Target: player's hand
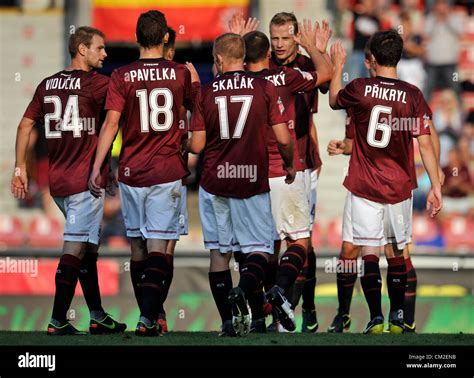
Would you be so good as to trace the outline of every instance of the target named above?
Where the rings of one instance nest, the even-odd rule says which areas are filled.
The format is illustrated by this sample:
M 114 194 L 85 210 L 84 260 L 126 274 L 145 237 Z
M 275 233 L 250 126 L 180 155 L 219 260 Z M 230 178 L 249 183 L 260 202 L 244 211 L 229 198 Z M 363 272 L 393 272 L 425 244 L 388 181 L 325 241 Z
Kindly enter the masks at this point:
M 319 50 L 321 54 L 325 54 L 327 49 L 328 43 L 331 37 L 333 32 L 331 28 L 330 29 L 329 24 L 327 20 L 324 20 L 323 19 L 321 29 L 318 24 L 315 32 L 316 36 L 316 46 L 318 50 Z
M 296 175 L 296 170 L 292 167 L 285 167 L 283 164 L 283 168 L 287 173 L 285 180 L 285 183 L 290 184 L 294 182 Z
M 190 152 L 190 139 L 188 138 L 182 138 L 180 148 L 180 152 L 183 157 L 188 153 Z
M 199 75 L 196 69 L 192 63 L 190 62 L 186 62 L 186 66 L 190 72 L 191 74 L 191 79 L 192 83 L 196 82 L 201 83 Z
M 316 32 L 319 28 L 319 23 L 316 21 L 313 28 L 312 22 L 308 19 L 304 19 L 302 23 L 298 23 L 298 28 L 299 30 L 298 34 L 293 36 L 295 42 L 304 48 L 308 51 L 312 49 L 317 49 L 316 38 Z
M 328 154 L 331 156 L 339 155 L 344 153 L 345 148 L 345 144 L 344 141 L 340 140 L 332 140 L 328 143 L 327 150 Z
M 247 21 L 244 20 L 242 13 L 235 13 L 232 17 L 228 24 L 229 29 L 231 33 L 239 34 L 239 35 L 243 36 L 248 33 L 256 30 L 261 22 L 255 18 L 249 17 Z
M 347 56 L 341 40 L 337 40 L 331 47 L 331 60 L 334 66 L 341 67 L 343 67 L 345 63 L 346 59 Z
M 433 217 L 437 215 L 440 211 L 442 207 L 442 197 L 440 187 L 436 187 L 434 188 L 432 187 L 427 197 L 427 203 L 426 207 L 427 211 L 430 211 L 430 217 Z
M 28 190 L 28 179 L 26 171 L 26 168 L 16 167 L 12 176 L 11 185 L 11 191 L 15 198 L 20 199 L 24 199 Z
M 102 193 L 101 192 L 100 181 L 101 179 L 100 174 L 100 170 L 93 169 L 93 170 L 90 176 L 88 184 L 89 189 L 92 195 L 97 198 L 100 198 Z
M 110 170 L 108 174 L 107 184 L 105 189 L 107 194 L 111 196 L 115 196 L 116 192 L 116 188 L 118 188 L 118 183 L 115 174 Z
M 439 165 L 438 167 L 438 173 L 441 187 L 442 186 L 444 185 L 445 178 L 445 175 L 441 167 Z

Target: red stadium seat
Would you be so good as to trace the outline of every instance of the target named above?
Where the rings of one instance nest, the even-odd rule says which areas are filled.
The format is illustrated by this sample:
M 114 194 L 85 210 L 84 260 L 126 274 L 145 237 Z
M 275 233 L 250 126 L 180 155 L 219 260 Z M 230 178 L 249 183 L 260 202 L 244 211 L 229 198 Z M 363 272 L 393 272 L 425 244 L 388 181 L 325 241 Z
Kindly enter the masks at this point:
M 57 219 L 45 216 L 39 216 L 32 219 L 29 228 L 29 245 L 33 247 L 61 247 L 63 243 L 63 227 L 60 221 Z
M 443 222 L 443 232 L 446 243 L 446 247 L 449 249 L 450 248 L 457 250 L 467 250 L 474 251 L 474 220 L 470 219 L 460 216 L 454 216 L 447 219 Z
M 315 222 L 314 225 L 312 233 L 312 240 L 311 240 L 314 250 L 317 251 L 322 245 L 322 235 L 321 233 L 322 229 L 319 224 Z
M 432 247 L 441 246 L 440 241 L 441 235 L 437 223 L 433 219 L 426 216 L 414 215 L 413 218 L 412 224 L 413 240 L 417 245 L 422 246 Z
M 6 215 L 0 215 L 0 247 L 18 247 L 24 244 L 24 237 L 21 220 L 18 217 Z
M 336 218 L 331 220 L 328 224 L 327 231 L 327 243 L 330 248 L 335 249 L 340 249 L 342 241 L 342 218 Z

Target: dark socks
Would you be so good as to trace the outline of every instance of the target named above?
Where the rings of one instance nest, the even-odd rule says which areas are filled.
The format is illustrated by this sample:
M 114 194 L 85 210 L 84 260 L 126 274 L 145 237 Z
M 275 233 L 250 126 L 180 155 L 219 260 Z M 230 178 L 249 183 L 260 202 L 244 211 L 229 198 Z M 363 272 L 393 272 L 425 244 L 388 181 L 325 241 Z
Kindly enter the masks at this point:
M 305 281 L 302 293 L 302 305 L 303 309 L 308 310 L 315 310 L 315 300 L 316 274 L 316 256 L 314 250 L 312 246 L 310 246 L 307 256 L 308 261 L 308 265 L 306 275 L 306 281 Z
M 263 284 L 260 284 L 248 297 L 248 302 L 251 309 L 252 315 L 252 319 L 255 320 L 259 319 L 264 318 L 263 307 L 264 303 Z
M 158 316 L 158 309 L 161 304 L 162 306 L 165 290 L 165 281 L 168 269 L 168 265 L 165 253 L 154 252 L 150 252 L 145 263 L 144 276 L 142 281 L 143 303 L 142 305 L 143 309 L 141 315 L 150 320 L 151 321 L 156 321 Z
M 223 323 L 228 320 L 231 320 L 232 318 L 231 308 L 228 302 L 228 298 L 229 292 L 233 287 L 232 282 L 232 278 L 230 270 L 215 272 L 209 272 L 209 279 L 211 291 L 215 302 Z
M 337 272 L 337 282 L 338 300 L 339 304 L 338 311 L 339 314 L 350 314 L 350 308 L 354 287 L 357 277 L 357 272 L 347 272 L 344 268 L 344 272 Z M 351 262 L 351 268 L 356 266 L 357 259 L 346 259 L 340 256 L 339 263 L 346 267 L 345 261 Z
M 137 261 L 131 260 L 130 263 L 130 271 L 132 284 L 137 303 L 141 312 L 142 312 L 143 298 L 142 288 L 141 286 L 142 282 L 142 278 L 144 274 L 145 262 L 146 260 Z
M 388 259 L 387 282 L 387 287 L 390 300 L 390 310 L 391 314 L 397 312 L 397 319 L 403 319 L 403 312 L 405 293 L 406 286 L 407 280 L 407 276 L 405 262 L 403 255 L 398 257 Z
M 298 276 L 303 268 L 306 258 L 306 254 L 305 249 L 301 246 L 296 244 L 288 247 L 286 251 L 283 255 L 280 261 L 280 265 L 276 281 L 276 284 L 280 287 L 286 292 L 295 281 Z
M 67 311 L 71 304 L 74 294 L 78 279 L 81 262 L 79 258 L 69 254 L 63 254 L 60 259 L 55 277 L 56 290 L 53 307 L 52 318 L 61 323 L 62 324 L 67 321 Z
M 174 268 L 174 260 L 173 255 L 169 254 L 166 254 L 167 266 L 167 272 L 165 280 L 165 287 L 164 294 L 163 303 L 159 304 L 158 309 L 158 313 L 161 314 L 165 314 L 165 311 L 163 306 L 166 299 L 168 295 L 171 284 L 173 278 Z
M 267 292 L 274 286 L 276 282 L 276 278 L 278 270 L 278 261 L 269 261 L 266 266 L 264 281 L 264 286 L 265 292 Z
M 405 293 L 404 306 L 404 320 L 407 324 L 412 325 L 415 321 L 415 311 L 416 297 L 417 277 L 415 269 L 412 264 L 410 256 L 408 259 L 405 259 L 406 268 L 407 272 L 407 284 Z
M 381 301 L 381 278 L 379 266 L 379 258 L 374 255 L 367 255 L 363 256 L 364 270 L 364 274 L 361 278 L 361 283 L 364 293 L 367 302 L 369 307 L 370 313 L 370 318 L 372 319 L 378 316 L 382 316 Z
M 259 253 L 250 253 L 245 256 L 245 260 L 242 267 L 240 271 L 240 278 L 238 286 L 244 291 L 246 298 L 249 298 L 256 289 L 261 286 L 264 278 L 265 270 L 267 262 L 266 258 Z M 262 306 L 263 309 L 263 303 Z
M 90 311 L 99 312 L 104 312 L 104 311 L 101 305 L 101 299 L 98 278 L 97 264 L 98 254 L 96 253 L 86 253 L 81 261 L 79 279 L 84 295 L 87 305 Z

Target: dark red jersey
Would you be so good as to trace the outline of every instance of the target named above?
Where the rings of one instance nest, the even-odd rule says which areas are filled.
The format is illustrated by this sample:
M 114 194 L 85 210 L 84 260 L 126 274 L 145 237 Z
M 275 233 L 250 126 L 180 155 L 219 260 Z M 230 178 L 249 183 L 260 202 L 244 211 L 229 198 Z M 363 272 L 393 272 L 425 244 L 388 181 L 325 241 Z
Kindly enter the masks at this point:
M 283 66 L 273 69 L 260 71 L 252 74 L 263 77 L 273 83 L 277 90 L 278 96 L 282 99 L 288 119 L 288 127 L 293 140 L 294 147 L 294 158 L 293 162 L 295 170 L 300 171 L 305 169 L 305 160 L 300 157 L 298 149 L 295 130 L 296 118 L 295 102 L 299 93 L 312 91 L 315 87 L 317 79 L 316 71 L 308 72 Z M 268 129 L 269 176 L 270 178 L 275 177 L 286 176 L 286 172 L 283 168 L 283 161 L 279 152 L 275 135 L 272 129 Z
M 308 93 L 299 93 L 295 102 L 295 109 L 296 117 L 295 130 L 297 138 L 297 147 L 301 158 L 304 159 L 304 168 L 315 169 L 319 168 L 322 164 L 318 147 L 313 144 L 310 138 L 309 134 L 311 123 L 312 113 L 316 113 L 318 108 L 318 91 L 315 89 Z M 285 65 L 285 67 L 293 68 L 297 68 L 303 71 L 312 72 L 316 70 L 315 66 L 310 58 L 304 55 L 298 53 L 293 61 Z M 273 53 L 270 68 L 271 69 L 276 68 L 280 66 Z
M 246 198 L 269 191 L 267 140 L 268 131 L 272 125 L 288 122 L 282 101 L 278 95 L 275 87 L 271 82 L 252 74 L 241 71 L 236 71 L 223 74 L 204 86 L 193 112 L 191 126 L 191 131 L 206 130 L 206 139 L 201 186 L 207 191 L 213 194 L 226 197 L 241 198 Z
M 181 106 L 191 109 L 192 99 L 192 88 L 190 72 L 184 65 L 161 58 L 155 59 L 141 59 L 114 71 L 111 77 L 105 109 L 122 113 L 122 132 L 123 142 L 119 162 L 119 181 L 131 186 L 140 187 L 145 187 L 179 180 L 189 173 L 183 161 L 180 150 L 183 125 L 180 130 L 180 118 Z
M 352 110 L 355 128 L 355 135 L 349 168 L 349 172 L 344 182 L 347 189 L 357 196 L 381 203 L 392 204 L 400 202 L 410 197 L 413 186 L 412 173 L 413 158 L 410 154 L 413 142 L 412 138 L 430 134 L 427 111 L 422 93 L 414 86 L 399 80 L 381 77 L 374 78 L 363 78 L 354 80 L 338 93 L 337 102 L 340 107 Z
M 95 155 L 100 127 L 100 116 L 104 105 L 109 79 L 105 76 L 94 72 L 75 71 L 61 71 L 43 80 L 38 86 L 24 116 L 43 125 L 48 148 L 49 168 L 49 184 L 51 196 L 61 197 L 79 193 L 88 190 L 88 181 Z M 107 161 L 102 168 L 102 184 L 105 185 L 108 171 Z

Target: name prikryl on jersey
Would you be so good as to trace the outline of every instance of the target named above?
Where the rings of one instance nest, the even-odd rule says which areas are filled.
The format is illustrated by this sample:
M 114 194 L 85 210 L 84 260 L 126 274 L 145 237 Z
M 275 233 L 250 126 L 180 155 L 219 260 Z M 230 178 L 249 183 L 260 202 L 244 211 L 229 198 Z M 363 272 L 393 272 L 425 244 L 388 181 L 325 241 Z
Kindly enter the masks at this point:
M 213 92 L 220 91 L 228 90 L 243 89 L 254 89 L 253 84 L 254 78 L 251 78 L 239 75 L 235 75 L 234 77 L 230 78 L 222 78 L 216 81 L 212 84 L 213 88 Z
M 81 83 L 80 78 L 72 77 L 69 76 L 65 78 L 57 78 L 47 79 L 46 82 L 46 90 L 56 90 L 54 89 L 63 90 L 80 90 L 81 88 Z
M 50 371 L 55 371 L 55 355 L 41 355 L 31 354 L 27 351 L 26 353 L 18 356 L 18 368 L 46 368 Z
M 388 101 L 394 101 L 401 102 L 406 104 L 406 92 L 402 90 L 397 90 L 397 89 L 381 87 L 377 84 L 370 85 L 366 85 L 364 95 L 366 98 L 368 95 L 373 98 L 380 99 Z M 393 83 L 384 83 L 382 84 L 393 85 Z
M 145 81 L 171 80 L 176 80 L 176 73 L 174 68 L 164 67 L 148 67 L 146 68 L 141 68 L 133 70 L 126 72 L 124 76 L 124 80 L 128 82 Z

